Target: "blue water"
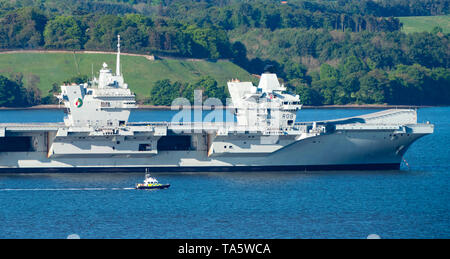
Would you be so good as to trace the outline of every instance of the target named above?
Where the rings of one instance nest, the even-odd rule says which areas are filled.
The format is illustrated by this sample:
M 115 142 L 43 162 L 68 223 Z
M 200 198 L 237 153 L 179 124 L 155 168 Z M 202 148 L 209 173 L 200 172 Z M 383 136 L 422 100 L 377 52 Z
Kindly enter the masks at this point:
M 26 175 L 0 175 L 0 238 L 64 238 L 74 233 L 83 238 L 365 238 L 372 233 L 384 238 L 450 238 L 450 151 L 450 107 L 440 108 L 425 108 L 419 110 L 419 121 L 430 121 L 436 125 L 435 134 L 422 138 L 410 148 L 405 157 L 409 166 L 403 165 L 401 171 L 375 172 L 321 172 L 211 173 L 155 174 L 160 181 L 172 183 L 171 189 L 158 191 L 138 191 L 126 189 L 143 179 L 143 174 L 48 174 Z M 61 121 L 64 115 L 58 111 L 0 111 L 0 122 L 36 122 Z M 337 110 L 302 110 L 299 114 L 299 120 L 306 121 L 339 118 L 367 113 L 375 110 Z M 132 114 L 131 121 L 169 120 L 174 111 L 137 111 Z

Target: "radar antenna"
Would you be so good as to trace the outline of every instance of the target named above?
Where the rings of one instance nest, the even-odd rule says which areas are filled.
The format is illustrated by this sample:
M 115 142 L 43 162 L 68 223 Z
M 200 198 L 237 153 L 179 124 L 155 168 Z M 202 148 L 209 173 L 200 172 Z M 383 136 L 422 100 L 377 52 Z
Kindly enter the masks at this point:
M 116 76 L 120 76 L 121 75 L 120 66 L 120 35 L 117 35 L 118 39 L 117 49 L 117 53 L 116 68 Z

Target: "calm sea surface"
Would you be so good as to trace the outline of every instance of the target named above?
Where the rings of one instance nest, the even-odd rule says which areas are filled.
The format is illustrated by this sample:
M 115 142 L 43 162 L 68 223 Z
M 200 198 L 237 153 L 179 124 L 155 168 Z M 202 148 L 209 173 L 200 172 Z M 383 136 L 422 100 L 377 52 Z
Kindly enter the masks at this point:
M 409 167 L 404 164 L 401 171 L 373 172 L 323 172 L 203 173 L 154 174 L 160 181 L 171 183 L 171 189 L 158 191 L 139 191 L 127 189 L 143 180 L 143 174 L 58 174 L 0 175 L 0 238 L 65 238 L 73 233 L 83 238 L 365 238 L 372 233 L 384 238 L 450 238 L 450 107 L 440 108 L 425 108 L 419 110 L 419 122 L 430 121 L 436 125 L 435 134 L 420 139 L 410 148 L 405 157 Z M 0 111 L 0 122 L 53 122 L 62 121 L 63 113 L 59 111 L 45 110 L 21 111 Z M 369 113 L 375 110 L 355 110 L 336 109 L 332 110 L 303 110 L 299 112 L 299 121 L 331 119 Z M 131 121 L 152 121 L 169 120 L 177 112 L 169 111 L 135 111 L 131 117 Z

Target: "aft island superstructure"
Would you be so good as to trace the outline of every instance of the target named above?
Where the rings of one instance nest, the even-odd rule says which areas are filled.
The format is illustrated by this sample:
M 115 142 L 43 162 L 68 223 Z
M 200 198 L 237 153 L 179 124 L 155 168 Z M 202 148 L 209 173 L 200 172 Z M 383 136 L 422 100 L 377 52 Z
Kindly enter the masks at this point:
M 192 122 L 170 122 L 128 123 L 130 111 L 136 107 L 135 95 L 130 91 L 120 71 L 120 37 L 119 40 L 115 73 L 104 63 L 98 77 L 88 83 L 61 86 L 61 93 L 58 97 L 65 107 L 67 114 L 64 123 L 32 124 L 0 124 L 0 172 L 23 173 L 48 172 L 112 172 L 175 171 L 179 172 L 194 171 L 268 171 L 291 170 L 305 171 L 322 170 L 398 170 L 403 156 L 412 143 L 420 137 L 433 133 L 434 125 L 427 123 L 423 124 L 417 123 L 417 111 L 408 109 L 393 109 L 355 117 L 328 121 L 296 122 L 297 112 L 302 108 L 299 96 L 288 92 L 274 73 L 263 73 L 257 86 L 249 82 L 229 81 L 228 88 L 232 102 L 231 109 L 236 119 L 232 121 Z

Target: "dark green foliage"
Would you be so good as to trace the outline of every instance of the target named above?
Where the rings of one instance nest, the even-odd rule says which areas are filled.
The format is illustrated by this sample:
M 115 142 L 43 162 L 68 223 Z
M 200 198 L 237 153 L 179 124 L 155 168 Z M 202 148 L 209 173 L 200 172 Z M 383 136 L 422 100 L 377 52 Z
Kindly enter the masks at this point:
M 286 74 L 286 79 L 289 80 L 300 79 L 304 79 L 306 78 L 307 68 L 303 65 L 299 63 L 290 61 L 288 61 L 284 63 L 284 71 Z
M 450 69 L 439 68 L 429 69 L 417 64 L 411 66 L 399 65 L 390 75 L 391 84 L 393 92 L 392 95 L 392 102 L 403 104 L 424 104 L 428 105 L 437 104 L 448 104 L 450 96 Z
M 195 56 L 203 58 L 209 58 L 216 59 L 221 58 L 230 57 L 230 46 L 228 38 L 226 33 L 218 28 L 210 27 L 204 28 L 200 28 L 196 26 L 192 25 L 187 27 L 184 31 L 189 37 L 192 41 L 192 53 L 196 53 Z
M 222 27 L 227 30 L 252 27 L 257 28 L 267 28 L 271 30 L 283 28 L 301 28 L 316 29 L 320 28 L 329 29 L 334 29 L 344 31 L 360 31 L 364 30 L 375 31 L 395 31 L 400 29 L 401 25 L 398 19 L 390 17 L 380 18 L 369 12 L 366 12 L 363 7 L 358 8 L 359 3 L 355 1 L 350 4 L 350 8 L 343 7 L 340 2 L 337 6 L 335 1 L 313 1 L 309 2 L 297 1 L 288 1 L 288 4 L 282 4 L 281 1 L 269 0 L 240 1 L 236 0 L 227 1 L 228 5 L 221 5 L 215 1 L 191 1 L 183 0 L 181 1 L 174 1 L 166 7 L 166 11 L 164 15 L 182 20 L 200 24 L 211 24 Z
M 39 10 L 32 8 L 25 8 L 10 12 L 0 18 L 0 48 L 36 48 L 43 45 L 43 33 L 47 20 L 46 16 L 42 14 Z
M 363 72 L 367 71 L 367 66 L 362 60 L 355 56 L 352 56 L 345 58 L 343 62 L 340 66 L 340 70 L 344 76 L 345 75 L 346 75 L 358 72 Z M 321 71 L 321 76 L 322 74 L 322 69 Z M 335 78 L 337 75 L 336 73 L 336 75 Z
M 179 97 L 183 97 L 189 100 L 189 102 L 194 106 L 194 90 L 201 90 L 202 92 L 203 101 L 209 98 L 216 98 L 220 100 L 224 105 L 226 101 L 227 93 L 224 87 L 218 86 L 217 82 L 212 77 L 206 76 L 201 78 L 197 81 L 191 84 L 176 82 L 172 83 L 169 79 L 157 81 L 154 85 L 151 91 L 151 96 L 149 102 L 154 105 L 164 105 L 168 106 L 172 104 L 173 100 Z
M 368 73 L 360 78 L 359 81 L 360 89 L 355 93 L 356 103 L 364 103 L 368 104 L 377 103 L 385 103 L 385 90 L 389 88 L 389 81 L 385 72 L 380 70 L 373 70 Z
M 447 67 L 450 65 L 449 52 L 448 43 L 449 45 L 448 37 L 441 37 L 435 34 L 431 33 L 427 33 L 415 33 L 408 37 L 406 44 L 408 44 L 408 51 L 406 52 L 407 58 L 411 60 L 412 63 L 417 63 L 423 65 L 427 67 L 438 67 L 443 66 Z
M 161 80 L 156 82 L 153 87 L 151 91 L 150 103 L 154 105 L 164 105 L 168 106 L 171 105 L 173 100 L 179 97 L 180 97 L 180 91 L 184 88 L 182 83 L 176 82 L 172 84 L 169 79 L 164 79 L 166 80 Z
M 190 100 L 192 103 L 194 100 L 194 90 L 201 90 L 202 94 L 203 100 L 205 100 L 209 98 L 216 98 L 220 100 L 224 105 L 227 97 L 225 87 L 218 86 L 218 84 L 212 77 L 208 76 L 205 76 L 201 78 L 196 82 L 192 84 L 184 91 L 183 96 Z
M 41 96 L 41 90 L 36 87 L 31 87 L 26 89 L 25 88 L 25 93 L 24 97 L 25 99 L 22 105 L 23 106 L 33 106 L 38 105 L 42 103 Z
M 3 76 L 0 76 L 0 107 L 11 107 L 20 106 L 24 103 L 23 95 L 25 91 L 24 91 L 23 87 L 16 82 L 12 81 L 7 78 Z
M 157 54 L 175 55 L 179 56 L 216 59 L 221 58 L 231 58 L 233 53 L 228 37 L 225 31 L 219 27 L 213 26 L 200 26 L 193 24 L 188 24 L 165 18 L 152 18 L 138 14 L 127 14 L 122 16 L 93 14 L 73 15 L 60 15 L 47 17 L 39 10 L 32 8 L 26 8 L 13 11 L 0 18 L 0 49 L 23 48 L 40 48 L 74 50 L 84 49 L 99 50 L 115 50 L 117 34 L 122 35 L 122 51 L 144 53 L 153 52 Z
M 20 107 L 31 106 L 36 105 L 41 103 L 40 90 L 34 87 L 31 87 L 27 89 L 23 87 L 22 80 L 22 75 L 17 74 L 15 75 L 11 75 L 15 78 L 12 80 L 0 75 L 0 107 Z
M 322 64 L 320 68 L 320 79 L 322 80 L 333 79 L 337 79 L 339 76 L 338 70 L 332 66 L 328 64 L 324 63 L 326 64 Z
M 54 96 L 48 95 L 44 97 L 41 100 L 40 104 L 45 105 L 58 104 L 59 102 L 59 100 Z
M 357 33 L 330 31 L 282 29 L 272 31 L 259 29 L 238 35 L 238 31 L 233 32 L 232 37 L 248 46 L 251 46 L 249 55 L 265 58 L 271 58 L 271 60 L 256 59 L 241 63 L 249 70 L 259 67 L 259 71 L 251 71 L 256 74 L 262 72 L 261 67 L 256 61 L 266 64 L 271 63 L 279 64 L 278 74 L 289 84 L 295 86 L 293 91 L 301 95 L 305 94 L 305 87 L 313 90 L 320 95 L 320 104 L 377 103 L 402 104 L 450 104 L 450 99 L 439 98 L 448 95 L 450 91 L 445 85 L 450 63 L 449 35 L 425 33 L 404 34 L 400 32 L 378 33 L 363 32 Z M 299 82 L 306 86 L 298 89 Z M 262 38 L 266 41 L 260 44 Z M 442 94 L 435 94 L 438 90 Z
M 85 35 L 81 25 L 78 20 L 71 16 L 59 16 L 51 20 L 47 24 L 44 32 L 45 46 L 46 48 L 67 49 L 81 49 L 85 42 Z
M 248 66 L 247 54 L 247 50 L 244 44 L 238 41 L 236 42 L 234 42 L 231 47 L 231 51 L 232 61 L 236 64 L 241 66 L 244 67 Z
M 323 102 L 323 98 L 318 92 L 307 85 L 303 83 L 299 83 L 294 81 L 290 81 L 290 83 L 288 86 L 292 91 L 298 94 L 303 105 L 321 105 Z
M 148 34 L 153 22 L 150 18 L 141 15 L 131 14 L 122 17 L 109 15 L 98 17 L 94 17 L 94 20 L 91 19 L 88 36 L 89 40 L 85 46 L 86 49 L 115 50 L 117 42 L 116 39 L 119 33 L 122 37 L 122 42 L 123 50 L 134 52 L 145 50 L 143 49 L 148 46 Z
M 70 84 L 74 83 L 77 84 L 81 84 L 88 83 L 90 79 L 89 78 L 87 75 L 79 75 L 74 77 L 73 77 L 67 80 L 63 81 L 63 84 Z M 50 91 L 50 93 L 55 93 L 59 92 L 59 86 L 56 84 L 55 83 Z

